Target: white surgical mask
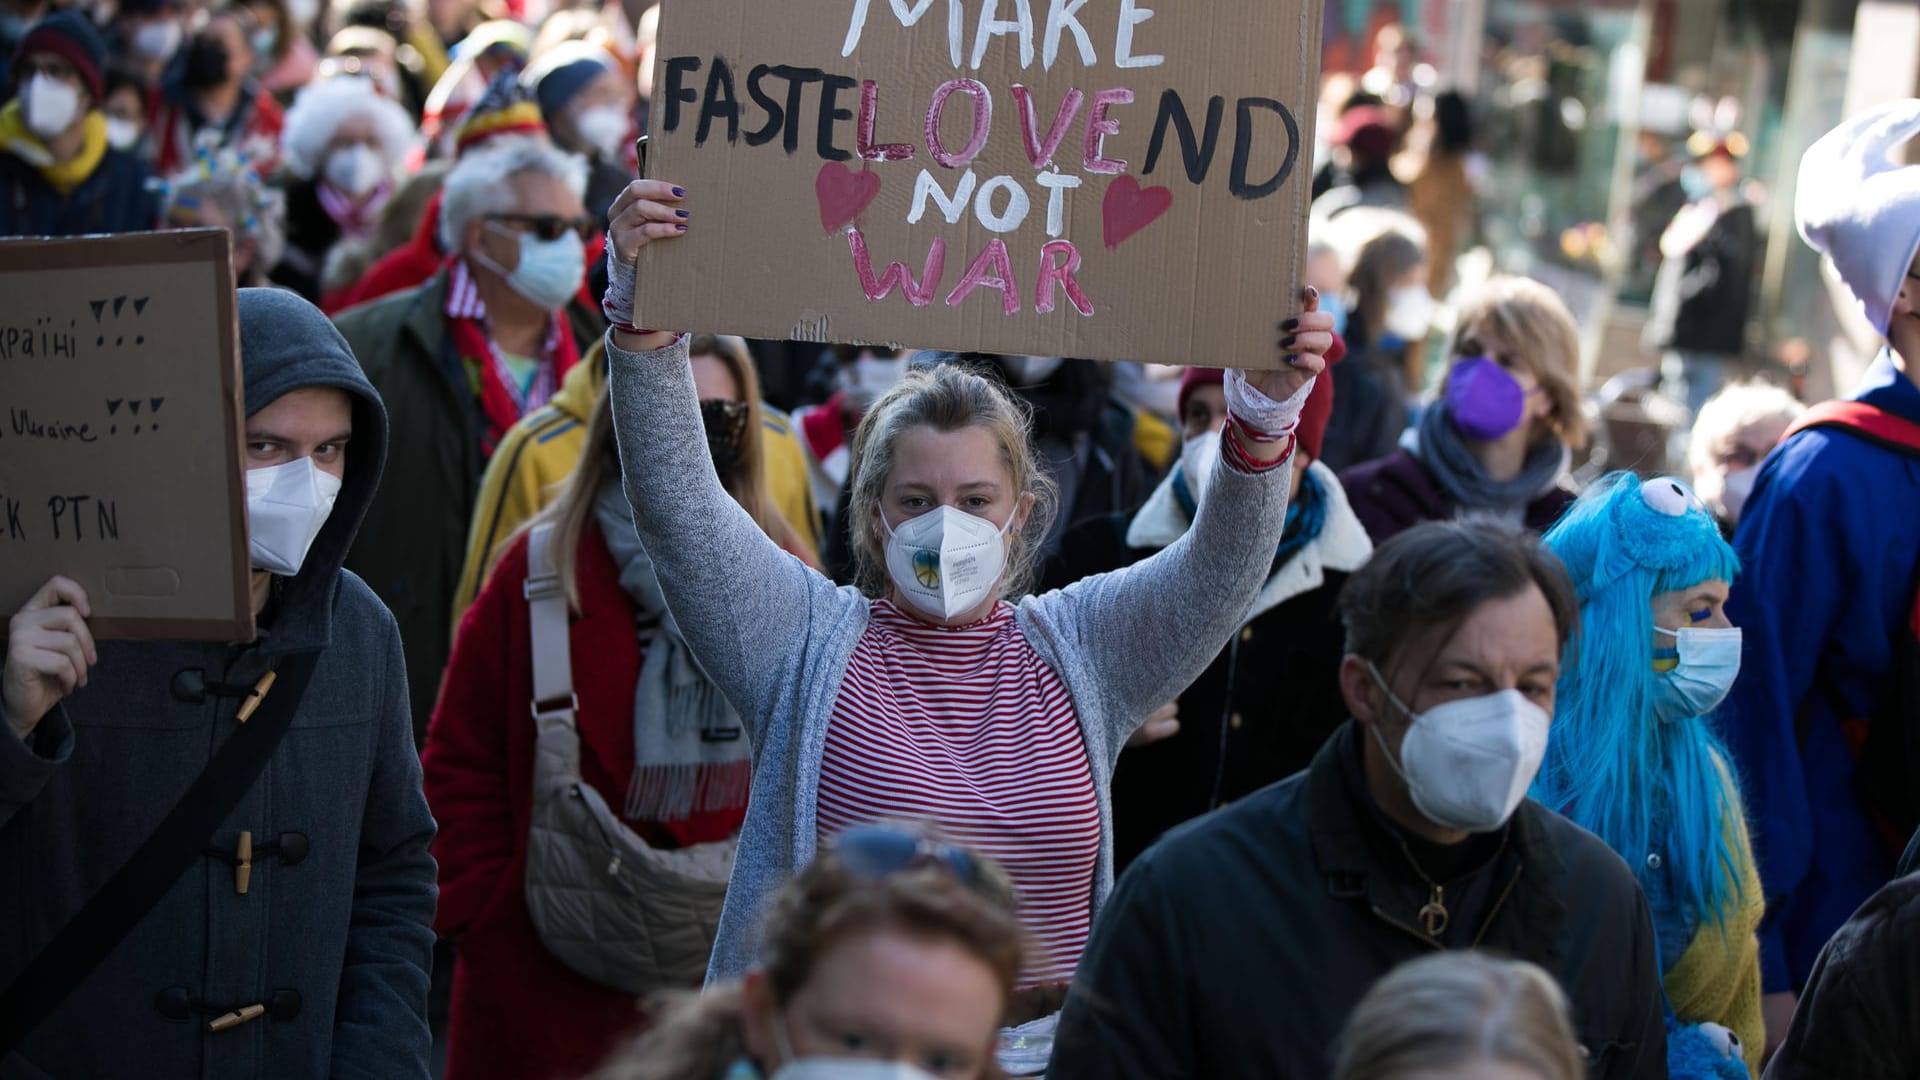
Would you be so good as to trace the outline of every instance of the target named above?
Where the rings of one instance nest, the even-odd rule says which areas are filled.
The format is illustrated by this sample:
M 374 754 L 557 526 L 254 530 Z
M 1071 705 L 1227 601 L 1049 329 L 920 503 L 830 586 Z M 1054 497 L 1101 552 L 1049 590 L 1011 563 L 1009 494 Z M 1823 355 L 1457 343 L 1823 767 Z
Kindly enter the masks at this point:
M 1403 341 L 1415 342 L 1423 340 L 1431 327 L 1436 304 L 1425 285 L 1414 284 L 1392 289 L 1389 294 L 1382 329 Z
M 904 357 L 886 358 L 864 356 L 841 368 L 837 379 L 839 386 L 847 394 L 847 405 L 856 416 L 863 415 L 876 401 L 896 384 L 904 373 L 906 361 Z
M 886 556 L 888 573 L 901 598 L 922 612 L 946 620 L 976 608 L 992 594 L 1004 569 L 1006 550 L 1003 538 L 1013 524 L 1010 516 L 1006 526 L 996 526 L 989 520 L 944 505 L 894 527 L 881 520 L 889 535 Z
M 250 470 L 246 473 L 250 555 L 254 568 L 289 577 L 299 574 L 307 553 L 328 519 L 342 486 L 342 480 L 318 468 L 310 456 L 278 465 Z
M 375 189 L 386 176 L 386 165 L 381 155 L 372 147 L 364 143 L 357 143 L 334 151 L 327 157 L 325 168 L 325 178 L 332 187 L 356 200 L 363 198 Z
M 21 94 L 27 128 L 35 135 L 44 140 L 49 140 L 68 130 L 80 113 L 80 92 L 76 87 L 64 80 L 40 72 L 34 76 Z
M 509 286 L 530 302 L 548 312 L 562 309 L 580 288 L 585 274 L 584 247 L 577 233 L 568 231 L 551 241 L 543 241 L 530 232 L 518 233 L 519 259 L 513 271 L 504 270 L 477 249 L 472 255 L 477 261 L 503 276 Z
M 131 43 L 133 51 L 142 58 L 151 61 L 169 60 L 178 50 L 183 38 L 183 31 L 180 23 L 174 18 L 143 23 L 134 33 Z
M 320 0 L 288 0 L 287 7 L 289 18 L 294 27 L 303 30 L 311 27 L 319 13 Z
M 616 106 L 596 106 L 582 111 L 575 119 L 575 128 L 582 141 L 597 152 L 603 161 L 619 162 L 630 130 L 630 122 L 625 112 Z
M 1209 431 L 1183 441 L 1180 461 L 1182 474 L 1189 492 L 1197 505 L 1204 500 L 1205 491 L 1210 482 L 1219 453 L 1220 432 Z
M 1708 714 L 1724 700 L 1736 680 L 1741 664 L 1743 636 L 1739 627 L 1686 629 L 1675 631 L 1655 627 L 1655 633 L 1675 638 L 1679 666 L 1656 675 L 1654 707 L 1657 715 L 1662 722 L 1674 722 Z
M 124 152 L 130 152 L 136 148 L 143 134 L 141 124 L 122 117 L 108 115 L 106 119 L 106 134 L 109 145 L 114 149 Z
M 1371 662 L 1368 668 L 1390 701 L 1411 719 L 1396 762 L 1387 747 L 1377 722 L 1368 725 L 1389 763 L 1406 784 L 1413 806 L 1430 821 L 1445 828 L 1475 833 L 1496 831 L 1513 815 L 1536 776 L 1546 748 L 1549 715 L 1516 689 L 1447 702 L 1416 714 L 1394 695 Z
M 1725 473 L 1720 500 L 1726 517 L 1729 522 L 1737 522 L 1746 501 L 1751 494 L 1758 472 L 1758 467 L 1743 468 Z
M 870 1059 L 821 1056 L 800 1057 L 793 1052 L 784 1017 L 776 1017 L 773 1026 L 775 1039 L 784 1063 L 771 1075 L 770 1080 L 938 1080 L 933 1074 L 907 1063 Z

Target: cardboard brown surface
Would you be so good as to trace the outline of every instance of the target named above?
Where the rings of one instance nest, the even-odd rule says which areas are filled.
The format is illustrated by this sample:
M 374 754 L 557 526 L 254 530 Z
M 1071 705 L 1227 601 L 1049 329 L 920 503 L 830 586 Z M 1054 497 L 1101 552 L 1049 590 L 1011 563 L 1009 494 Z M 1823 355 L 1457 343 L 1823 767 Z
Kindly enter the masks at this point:
M 1278 323 L 1298 306 L 1308 207 L 1321 22 L 1318 0 L 705 0 L 664 5 L 647 173 L 687 189 L 688 234 L 644 248 L 637 271 L 636 324 L 753 336 L 1202 365 L 1278 366 Z
M 249 592 L 242 448 L 242 395 L 235 291 L 227 235 L 219 229 L 74 239 L 0 241 L 0 610 L 11 615 L 55 573 L 74 579 L 86 589 L 94 612 L 90 627 L 96 637 L 245 641 L 254 638 Z

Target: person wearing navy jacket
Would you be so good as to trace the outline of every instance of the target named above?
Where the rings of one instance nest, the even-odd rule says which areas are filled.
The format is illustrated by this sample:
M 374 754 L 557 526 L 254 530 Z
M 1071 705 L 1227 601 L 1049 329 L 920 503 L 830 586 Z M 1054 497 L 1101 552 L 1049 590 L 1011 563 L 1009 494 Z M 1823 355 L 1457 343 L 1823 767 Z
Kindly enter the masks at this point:
M 1821 948 L 1857 907 L 1888 881 L 1898 849 L 1884 841 L 1860 792 L 1858 758 L 1845 733 L 1850 722 L 1873 714 L 1895 671 L 1896 644 L 1913 609 L 1920 552 L 1920 460 L 1845 431 L 1822 427 L 1793 432 L 1764 462 L 1734 537 L 1745 575 L 1727 607 L 1728 618 L 1745 629 L 1742 673 L 1720 714 L 1721 731 L 1743 781 L 1769 910 L 1760 932 L 1769 1049 L 1782 1038 Z M 1895 166 L 1889 156 L 1920 131 L 1920 99 L 1886 104 L 1842 124 L 1808 149 L 1801 167 L 1796 215 L 1802 237 L 1827 257 L 1890 345 L 1875 359 L 1854 399 L 1916 424 L 1920 417 L 1920 168 Z

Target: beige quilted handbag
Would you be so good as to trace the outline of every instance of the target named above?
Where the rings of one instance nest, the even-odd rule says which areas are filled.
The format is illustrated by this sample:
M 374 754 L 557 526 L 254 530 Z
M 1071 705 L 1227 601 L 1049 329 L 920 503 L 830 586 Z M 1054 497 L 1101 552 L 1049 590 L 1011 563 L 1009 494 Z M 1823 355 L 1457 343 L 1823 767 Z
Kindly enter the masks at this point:
M 738 840 L 665 850 L 652 847 L 626 827 L 595 788 L 581 781 L 570 655 L 568 607 L 549 552 L 552 525 L 536 526 L 529 537 L 529 570 L 525 588 L 531 625 L 534 700 L 532 709 L 537 735 L 525 897 L 534 927 L 544 946 L 568 968 L 601 984 L 635 995 L 699 987 L 705 976 Z

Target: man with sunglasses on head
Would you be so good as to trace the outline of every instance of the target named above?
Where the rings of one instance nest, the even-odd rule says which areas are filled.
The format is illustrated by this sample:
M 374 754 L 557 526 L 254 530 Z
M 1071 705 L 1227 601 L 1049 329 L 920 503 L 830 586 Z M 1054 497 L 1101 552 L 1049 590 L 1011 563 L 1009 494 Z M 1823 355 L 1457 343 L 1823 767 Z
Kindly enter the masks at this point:
M 393 609 L 405 642 L 414 715 L 421 730 L 432 709 L 449 651 L 451 610 L 481 475 L 503 436 L 522 416 L 545 405 L 581 356 L 564 310 L 584 281 L 586 242 L 599 228 L 583 206 L 584 165 L 545 141 L 515 136 L 461 158 L 444 183 L 439 228 L 449 261 L 424 285 L 342 313 L 336 320 L 396 419 L 391 464 L 348 562 Z
M 11 75 L 13 99 L 0 108 L 0 236 L 35 235 L 63 236 L 153 229 L 158 213 L 157 199 L 148 189 L 149 169 L 137 159 L 110 147 L 102 106 L 107 51 L 92 27 L 79 13 L 58 10 L 31 26 L 14 49 Z

